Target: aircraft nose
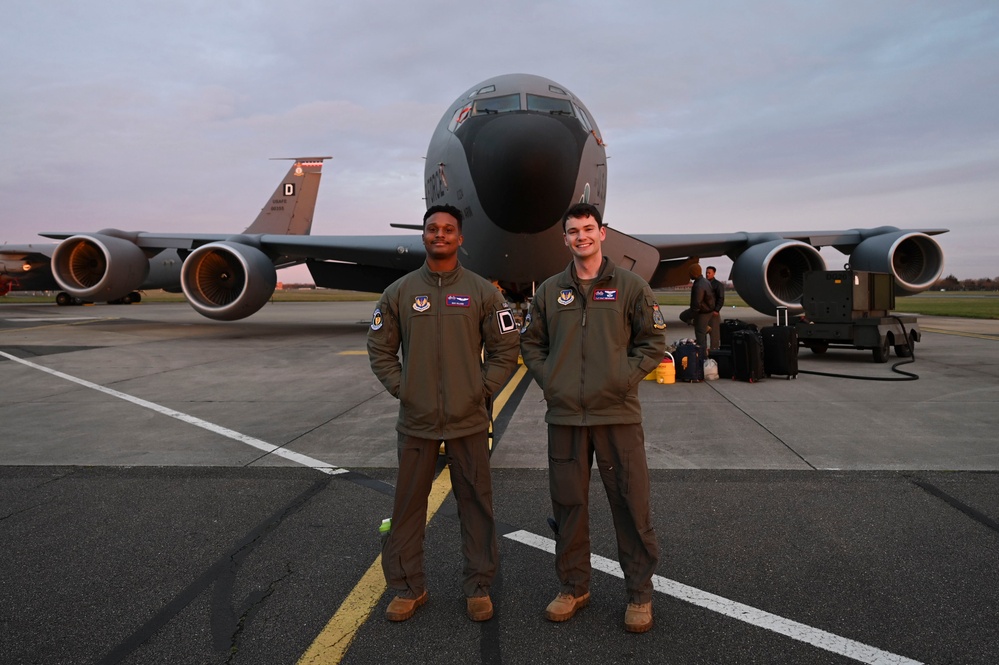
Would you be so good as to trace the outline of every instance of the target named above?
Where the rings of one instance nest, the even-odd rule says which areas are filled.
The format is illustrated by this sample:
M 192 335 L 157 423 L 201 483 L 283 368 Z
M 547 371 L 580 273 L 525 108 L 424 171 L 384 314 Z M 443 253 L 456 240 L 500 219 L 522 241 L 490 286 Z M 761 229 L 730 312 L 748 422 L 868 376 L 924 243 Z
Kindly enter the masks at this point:
M 580 165 L 580 159 L 587 135 L 576 119 L 530 113 L 511 113 L 477 116 L 467 120 L 456 133 L 463 146 L 477 195 L 485 213 L 498 226 L 512 233 L 535 233 L 543 231 L 559 222 L 566 209 L 571 205 Z

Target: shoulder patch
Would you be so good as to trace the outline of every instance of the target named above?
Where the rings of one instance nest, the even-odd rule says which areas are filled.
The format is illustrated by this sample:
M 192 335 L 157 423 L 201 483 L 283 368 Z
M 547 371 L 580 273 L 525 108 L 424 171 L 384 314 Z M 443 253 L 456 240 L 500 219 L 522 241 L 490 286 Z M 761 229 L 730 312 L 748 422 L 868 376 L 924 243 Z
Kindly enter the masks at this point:
M 505 309 L 499 310 L 496 313 L 498 327 L 500 334 L 505 334 L 516 331 L 517 327 L 515 319 L 511 310 L 509 308 Z
M 373 313 L 371 322 L 370 327 L 371 330 L 376 331 L 382 328 L 383 324 L 383 318 L 381 313 L 380 308 L 376 308 Z
M 520 330 L 521 335 L 526 332 L 531 323 L 532 319 L 530 311 L 526 315 L 524 319 L 523 324 Z
M 658 330 L 665 330 L 667 326 L 662 313 L 659 307 L 658 303 L 653 305 L 653 327 Z

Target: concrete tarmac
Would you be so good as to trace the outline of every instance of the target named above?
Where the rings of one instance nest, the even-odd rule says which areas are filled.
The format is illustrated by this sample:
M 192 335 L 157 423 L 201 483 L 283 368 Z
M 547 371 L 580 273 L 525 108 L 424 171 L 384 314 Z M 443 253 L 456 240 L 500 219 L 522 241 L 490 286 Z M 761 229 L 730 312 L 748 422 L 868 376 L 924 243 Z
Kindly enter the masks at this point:
M 645 635 L 627 635 L 621 625 L 625 601 L 610 516 L 597 476 L 591 488 L 592 550 L 595 556 L 592 605 L 564 625 L 548 623 L 542 612 L 557 590 L 549 544 L 544 402 L 535 383 L 516 377 L 497 420 L 493 456 L 495 509 L 501 524 L 501 573 L 492 590 L 497 616 L 481 625 L 466 620 L 460 586 L 460 542 L 453 498 L 447 499 L 428 527 L 426 552 L 431 601 L 409 621 L 393 625 L 382 617 L 388 598 L 376 595 L 372 615 L 346 614 L 351 627 L 343 654 L 309 662 L 528 663 L 574 660 L 615 663 L 999 663 L 999 322 L 919 317 L 923 335 L 914 362 L 898 368 L 919 375 L 915 381 L 872 362 L 870 351 L 832 349 L 820 357 L 802 349 L 800 369 L 857 378 L 805 374 L 748 384 L 725 380 L 697 384 L 641 385 L 656 527 L 662 550 L 655 603 L 656 627 Z M 273 303 L 245 321 L 224 323 L 205 320 L 184 303 L 107 306 L 0 305 L 0 635 L 0 663 L 296 663 L 352 601 L 379 552 L 377 524 L 391 513 L 397 406 L 369 371 L 364 342 L 373 302 L 350 303 Z M 666 308 L 669 340 L 692 334 L 676 317 L 680 308 Z M 770 323 L 749 310 L 731 309 L 725 316 Z

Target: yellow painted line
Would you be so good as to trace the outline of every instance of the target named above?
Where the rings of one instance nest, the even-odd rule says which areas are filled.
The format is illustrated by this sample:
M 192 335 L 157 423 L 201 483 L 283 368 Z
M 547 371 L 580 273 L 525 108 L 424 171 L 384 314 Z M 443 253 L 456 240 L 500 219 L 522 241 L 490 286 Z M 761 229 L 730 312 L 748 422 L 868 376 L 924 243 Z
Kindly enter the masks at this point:
M 365 350 L 350 350 L 346 351 L 342 351 L 336 355 L 347 356 L 368 355 L 368 352 Z
M 381 567 L 381 556 L 379 555 L 307 650 L 298 661 L 298 665 L 337 665 L 346 653 L 357 631 L 367 620 L 387 588 Z M 428 500 L 427 523 L 432 519 L 451 490 L 449 469 L 446 465 L 433 484 Z M 494 412 L 501 412 L 510 396 L 523 379 L 527 371 L 525 366 L 521 366 L 494 401 Z
M 298 662 L 299 665 L 333 665 L 339 663 L 346 652 L 357 631 L 368 618 L 387 588 L 381 567 L 381 556 L 379 555 L 341 605 L 337 611 Z M 451 490 L 449 470 L 446 466 L 433 483 L 428 500 L 427 524 L 432 519 Z
M 931 328 L 920 326 L 921 331 L 933 333 L 959 336 L 979 339 L 992 340 L 994 341 L 999 339 L 996 335 L 984 335 L 972 333 L 946 330 L 934 328 Z
M 494 414 L 502 412 L 503 408 L 516 388 L 517 388 L 527 372 L 526 366 L 520 365 L 505 387 L 496 398 L 493 404 L 493 408 Z

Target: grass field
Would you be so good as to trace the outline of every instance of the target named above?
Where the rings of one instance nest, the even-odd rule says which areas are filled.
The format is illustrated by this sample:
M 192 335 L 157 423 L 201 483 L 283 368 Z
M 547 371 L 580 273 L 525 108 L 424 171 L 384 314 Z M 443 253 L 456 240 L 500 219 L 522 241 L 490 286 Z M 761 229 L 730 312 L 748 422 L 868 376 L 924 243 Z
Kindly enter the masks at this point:
M 919 295 L 896 298 L 896 306 L 894 311 L 908 313 L 965 318 L 999 319 L 999 293 L 991 292 L 927 292 Z M 665 306 L 688 306 L 690 294 L 682 292 L 661 292 L 656 294 L 658 302 Z M 726 306 L 746 306 L 745 302 L 733 292 L 727 292 L 725 296 Z
M 897 298 L 895 312 L 967 318 L 999 319 L 999 292 L 928 292 L 919 295 Z M 276 291 L 271 302 L 324 302 L 347 301 L 376 301 L 379 294 L 339 290 L 318 289 L 310 290 Z M 54 296 L 27 296 L 16 292 L 0 298 L 0 305 L 20 303 L 44 303 L 53 302 Z M 689 302 L 689 295 L 685 292 L 660 292 L 656 294 L 659 304 L 666 306 L 686 306 Z M 161 291 L 150 291 L 143 294 L 143 302 L 181 302 L 185 300 L 183 294 L 172 294 Z M 745 306 L 745 302 L 730 290 L 726 295 L 726 306 Z

